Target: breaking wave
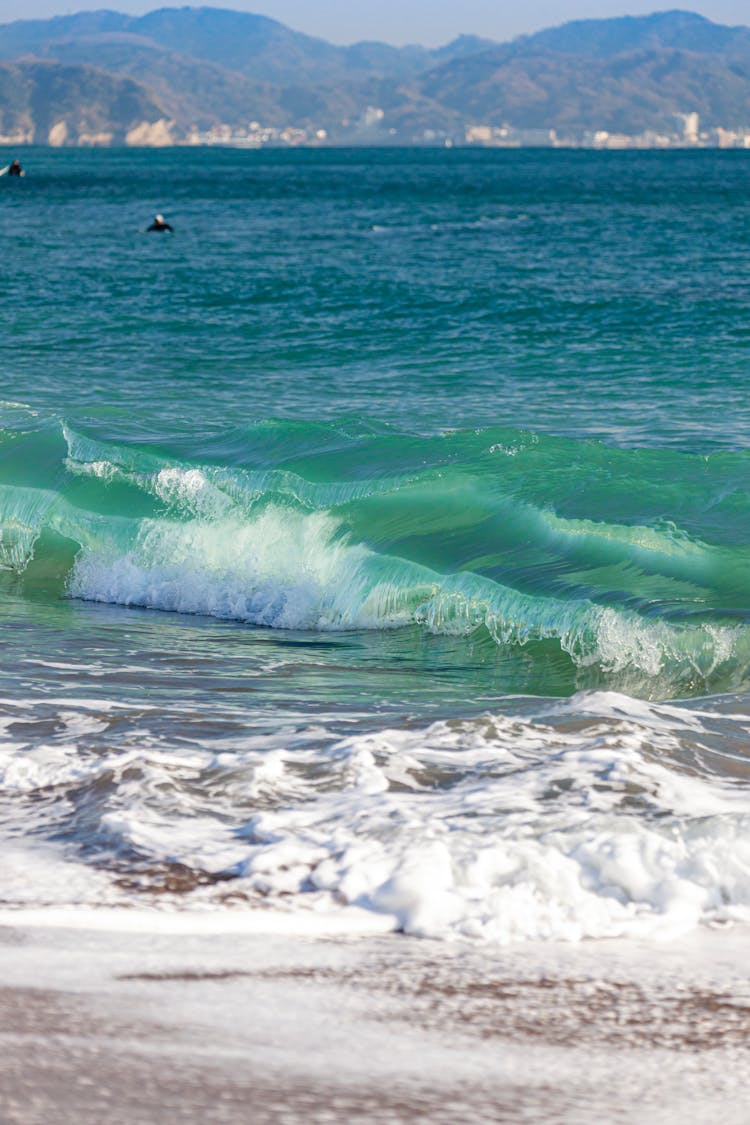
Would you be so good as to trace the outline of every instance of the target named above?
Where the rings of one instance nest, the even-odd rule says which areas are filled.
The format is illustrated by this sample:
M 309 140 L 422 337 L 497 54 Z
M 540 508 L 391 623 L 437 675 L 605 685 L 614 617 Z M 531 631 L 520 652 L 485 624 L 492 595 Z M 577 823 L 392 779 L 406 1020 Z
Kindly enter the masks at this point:
M 609 684 L 652 697 L 722 689 L 745 682 L 750 654 L 750 552 L 739 531 L 750 507 L 750 462 L 744 453 L 696 457 L 664 451 L 625 451 L 516 431 L 460 432 L 425 437 L 362 427 L 267 422 L 199 443 L 199 450 L 157 447 L 146 441 L 115 444 L 6 406 L 13 419 L 0 440 L 0 565 L 30 587 L 43 578 L 74 598 L 230 619 L 271 628 L 326 630 L 418 628 L 430 633 L 474 637 L 542 664 L 552 651 L 569 664 L 576 686 Z

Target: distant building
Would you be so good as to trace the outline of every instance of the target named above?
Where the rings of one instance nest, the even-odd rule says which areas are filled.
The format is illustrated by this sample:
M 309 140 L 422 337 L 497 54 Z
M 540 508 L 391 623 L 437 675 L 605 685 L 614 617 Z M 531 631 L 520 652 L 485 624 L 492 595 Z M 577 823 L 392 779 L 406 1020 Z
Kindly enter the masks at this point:
M 692 112 L 681 115 L 683 120 L 683 138 L 686 144 L 698 144 L 700 137 L 700 118 L 698 112 Z
M 626 149 L 634 147 L 634 138 L 628 134 L 611 133 L 606 130 L 599 130 L 593 135 L 594 147 L 608 149 Z
M 511 129 L 506 125 L 499 127 L 480 124 L 466 127 L 464 139 L 465 143 L 496 147 L 503 147 L 513 143 L 511 136 Z

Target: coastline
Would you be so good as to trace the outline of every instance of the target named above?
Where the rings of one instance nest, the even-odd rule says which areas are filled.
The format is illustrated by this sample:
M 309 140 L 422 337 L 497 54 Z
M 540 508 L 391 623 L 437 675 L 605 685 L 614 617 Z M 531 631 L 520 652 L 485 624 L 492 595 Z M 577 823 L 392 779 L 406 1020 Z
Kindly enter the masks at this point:
M 689 1122 L 745 1120 L 744 1092 L 750 1079 L 750 989 L 742 966 L 747 930 L 700 931 L 678 942 L 657 944 L 619 941 L 501 947 L 472 947 L 394 936 L 305 937 L 291 935 L 98 930 L 8 923 L 7 912 L 0 923 L 0 1001 L 4 1074 L 0 1098 L 0 1119 L 9 1125 L 177 1122 L 395 1122 L 400 1121 Z

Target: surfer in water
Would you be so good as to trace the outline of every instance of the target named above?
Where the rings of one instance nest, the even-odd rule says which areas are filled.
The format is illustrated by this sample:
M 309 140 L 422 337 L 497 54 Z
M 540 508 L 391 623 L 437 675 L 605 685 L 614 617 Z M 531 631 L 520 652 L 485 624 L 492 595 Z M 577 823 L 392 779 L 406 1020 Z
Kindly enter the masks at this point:
M 146 229 L 149 231 L 168 232 L 172 232 L 173 228 L 164 218 L 161 214 L 156 214 L 153 223 Z
M 14 159 L 9 166 L 7 172 L 8 176 L 22 176 L 24 173 L 19 161 L 16 159 Z

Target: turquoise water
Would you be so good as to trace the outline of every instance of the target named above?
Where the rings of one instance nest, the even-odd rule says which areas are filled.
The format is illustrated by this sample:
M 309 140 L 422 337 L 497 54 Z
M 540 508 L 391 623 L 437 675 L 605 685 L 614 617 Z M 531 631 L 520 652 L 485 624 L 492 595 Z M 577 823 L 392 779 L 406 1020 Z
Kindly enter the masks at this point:
M 0 179 L 1 290 L 4 362 L 0 378 L 0 682 L 2 830 L 19 856 L 0 885 L 5 903 L 206 906 L 366 909 L 411 932 L 498 940 L 619 934 L 634 925 L 743 919 L 750 908 L 745 757 L 750 719 L 750 414 L 746 389 L 749 366 L 750 156 L 732 152 L 613 153 L 526 151 L 27 151 L 25 180 Z M 144 233 L 156 210 L 175 226 L 173 236 Z
M 750 235 L 747 157 L 742 153 L 668 153 L 323 151 L 277 152 L 186 151 L 70 153 L 28 150 L 26 180 L 2 185 L 3 315 L 13 362 L 3 381 L 10 389 L 31 385 L 33 404 L 57 412 L 63 387 L 67 407 L 112 419 L 112 437 L 123 436 L 119 409 L 152 432 L 151 398 L 169 395 L 169 427 L 216 431 L 236 421 L 283 417 L 321 422 L 352 414 L 419 432 L 458 426 L 511 425 L 628 445 L 676 446 L 686 451 L 741 447 L 747 436 L 748 407 L 744 390 L 747 358 L 745 269 Z M 176 227 L 175 239 L 157 241 L 142 234 L 156 210 L 165 211 Z

